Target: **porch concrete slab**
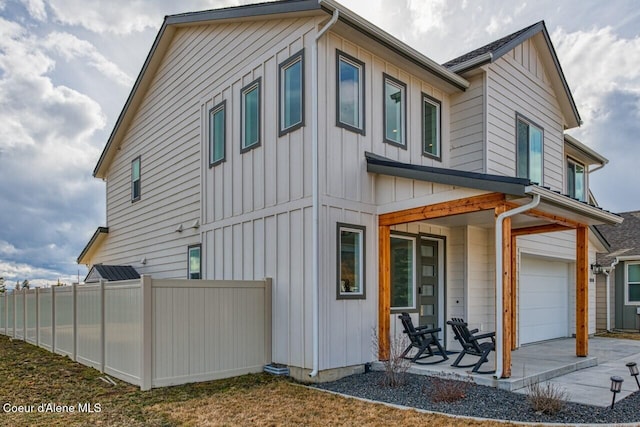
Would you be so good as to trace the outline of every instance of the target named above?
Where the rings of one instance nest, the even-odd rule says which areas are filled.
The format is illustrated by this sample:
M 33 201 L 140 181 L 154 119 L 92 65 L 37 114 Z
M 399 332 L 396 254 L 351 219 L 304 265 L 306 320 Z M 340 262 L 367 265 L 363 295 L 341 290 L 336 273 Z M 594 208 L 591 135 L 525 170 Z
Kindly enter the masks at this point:
M 455 368 L 450 366 L 458 355 L 452 354 L 449 360 L 433 365 L 413 365 L 408 372 L 426 375 L 455 375 L 469 378 L 479 385 L 491 386 L 521 393 L 527 393 L 529 384 L 538 382 L 543 385 L 551 383 L 568 391 L 570 401 L 600 406 L 607 406 L 611 405 L 610 377 L 616 375 L 624 379 L 622 391 L 616 398 L 617 402 L 638 389 L 634 379 L 630 375 L 625 363 L 633 361 L 640 365 L 640 341 L 593 337 L 589 341 L 589 357 L 575 357 L 575 339 L 560 339 L 524 346 L 512 352 L 512 377 L 507 379 L 495 379 L 492 374 L 472 374 L 470 369 Z M 494 369 L 494 359 L 492 358 L 480 368 L 485 371 Z M 468 358 L 470 363 L 478 359 L 467 355 L 462 363 Z

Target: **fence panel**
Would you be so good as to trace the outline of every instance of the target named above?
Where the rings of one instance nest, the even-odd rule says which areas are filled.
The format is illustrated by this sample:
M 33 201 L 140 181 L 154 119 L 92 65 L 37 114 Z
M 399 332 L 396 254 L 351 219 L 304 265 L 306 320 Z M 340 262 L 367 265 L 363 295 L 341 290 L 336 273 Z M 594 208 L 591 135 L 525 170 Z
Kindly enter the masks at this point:
M 52 352 L 52 288 L 44 288 L 39 290 L 38 297 L 38 345 Z
M 84 285 L 76 287 L 76 360 L 86 365 L 98 369 L 102 369 L 102 324 L 101 326 L 102 318 L 101 314 L 102 310 L 101 291 L 100 284 L 95 285 Z
M 12 292 L 7 295 L 7 307 L 6 305 L 7 311 L 7 336 L 14 336 L 14 323 L 15 301 L 14 296 Z
M 54 330 L 55 336 L 54 351 L 59 354 L 68 356 L 73 359 L 75 346 L 74 339 L 74 302 L 73 287 L 58 287 L 55 291 L 55 315 Z
M 37 346 L 37 289 L 31 289 L 26 291 L 24 295 L 25 300 L 26 316 L 25 314 L 26 323 L 25 327 L 26 341 Z
M 5 291 L 4 293 L 0 293 L 0 334 L 6 334 L 6 320 L 7 311 L 6 307 L 7 303 L 7 292 Z
M 141 306 L 142 302 L 140 280 L 128 281 L 106 283 L 104 291 L 105 299 L 105 311 L 104 315 L 105 321 L 105 353 L 104 368 L 105 372 L 118 378 L 134 384 L 141 385 Z
M 24 339 L 24 291 L 14 291 L 14 298 L 15 308 L 14 306 L 15 314 L 15 321 L 14 329 L 15 327 L 14 337 L 20 339 Z
M 270 344 L 270 288 L 265 281 L 213 281 L 153 280 L 153 341 L 152 385 L 156 387 L 229 377 L 254 372 L 260 372 L 270 360 L 271 351 Z

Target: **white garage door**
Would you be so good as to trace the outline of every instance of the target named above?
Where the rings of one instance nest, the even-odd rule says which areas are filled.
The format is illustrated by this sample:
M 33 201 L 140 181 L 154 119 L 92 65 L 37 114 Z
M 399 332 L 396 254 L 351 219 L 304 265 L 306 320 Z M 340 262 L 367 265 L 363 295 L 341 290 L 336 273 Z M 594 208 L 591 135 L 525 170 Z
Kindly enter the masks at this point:
M 568 301 L 569 281 L 569 264 L 562 261 L 554 261 L 522 255 L 521 260 L 521 265 L 519 285 L 519 301 L 520 305 L 519 316 L 519 338 L 520 344 L 535 342 L 556 338 L 569 336 L 569 305 Z

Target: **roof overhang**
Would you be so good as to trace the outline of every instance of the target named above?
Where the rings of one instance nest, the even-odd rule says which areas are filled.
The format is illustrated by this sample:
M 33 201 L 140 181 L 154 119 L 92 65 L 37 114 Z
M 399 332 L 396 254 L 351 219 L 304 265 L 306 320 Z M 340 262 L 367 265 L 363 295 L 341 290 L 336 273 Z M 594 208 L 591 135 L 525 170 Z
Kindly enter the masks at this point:
M 609 160 L 572 136 L 566 134 L 564 135 L 565 149 L 565 154 L 572 156 L 577 160 L 581 160 L 587 165 L 604 165 L 608 164 Z
M 80 254 L 77 259 L 77 264 L 87 264 L 88 259 L 102 243 L 107 236 L 109 231 L 108 227 L 98 227 L 87 244 L 84 248 Z
M 366 151 L 365 156 L 368 172 L 404 178 L 501 193 L 508 195 L 511 203 L 520 204 L 525 204 L 537 193 L 541 200 L 538 210 L 543 211 L 551 217 L 556 216 L 570 221 L 577 224 L 591 225 L 607 224 L 614 225 L 622 222 L 623 218 L 617 215 L 551 190 L 534 184 L 526 179 L 487 174 L 477 173 L 398 162 Z

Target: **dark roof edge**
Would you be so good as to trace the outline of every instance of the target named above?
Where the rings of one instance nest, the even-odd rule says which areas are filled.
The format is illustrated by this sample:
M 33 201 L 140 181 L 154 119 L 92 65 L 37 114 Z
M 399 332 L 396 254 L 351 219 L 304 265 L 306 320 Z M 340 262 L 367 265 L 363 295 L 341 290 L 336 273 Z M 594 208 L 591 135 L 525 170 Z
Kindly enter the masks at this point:
M 108 234 L 110 228 L 106 227 L 98 227 L 87 244 L 83 249 L 77 259 L 77 263 L 80 264 L 80 261 L 86 254 L 93 245 L 98 238 L 100 234 Z
M 601 243 L 602 243 L 606 250 L 609 252 L 611 251 L 611 246 L 607 239 L 606 238 L 600 231 L 596 226 L 589 226 L 589 228 L 600 242 Z
M 402 163 L 365 151 L 368 172 L 376 173 L 443 184 L 503 193 L 516 196 L 526 196 L 525 188 L 532 184 L 526 179 L 486 174 L 426 166 Z

